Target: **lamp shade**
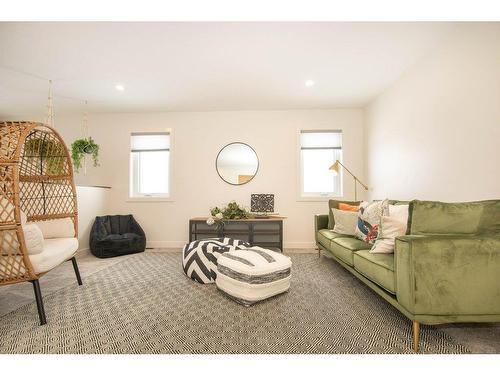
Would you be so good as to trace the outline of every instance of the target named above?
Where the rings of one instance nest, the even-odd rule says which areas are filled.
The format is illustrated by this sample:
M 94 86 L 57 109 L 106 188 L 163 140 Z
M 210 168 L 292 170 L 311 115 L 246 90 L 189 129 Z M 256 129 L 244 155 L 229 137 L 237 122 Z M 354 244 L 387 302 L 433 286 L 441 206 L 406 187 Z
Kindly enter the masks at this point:
M 331 166 L 330 166 L 329 170 L 333 171 L 336 174 L 338 174 L 340 169 L 340 165 L 338 160 Z

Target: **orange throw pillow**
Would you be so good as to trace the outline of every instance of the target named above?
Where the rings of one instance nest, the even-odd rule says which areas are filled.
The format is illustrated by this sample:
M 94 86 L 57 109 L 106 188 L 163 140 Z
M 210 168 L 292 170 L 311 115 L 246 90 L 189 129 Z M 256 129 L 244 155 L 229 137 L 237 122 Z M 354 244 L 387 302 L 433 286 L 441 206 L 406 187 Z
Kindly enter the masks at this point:
M 359 211 L 359 206 L 350 205 L 345 203 L 339 203 L 338 206 L 339 209 L 345 211 L 351 211 L 355 212 Z

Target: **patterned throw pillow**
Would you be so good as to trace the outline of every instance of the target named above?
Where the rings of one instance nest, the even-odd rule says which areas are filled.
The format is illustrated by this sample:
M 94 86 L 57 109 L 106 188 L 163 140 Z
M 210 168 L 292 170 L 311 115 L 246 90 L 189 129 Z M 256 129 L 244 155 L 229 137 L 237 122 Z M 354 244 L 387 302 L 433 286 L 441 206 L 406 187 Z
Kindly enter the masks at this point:
M 383 215 L 388 215 L 388 208 L 389 204 L 387 199 L 383 201 L 369 202 L 364 201 L 360 204 L 360 208 L 358 214 L 358 220 L 355 233 L 356 237 L 368 243 L 373 244 L 377 237 L 380 220 Z

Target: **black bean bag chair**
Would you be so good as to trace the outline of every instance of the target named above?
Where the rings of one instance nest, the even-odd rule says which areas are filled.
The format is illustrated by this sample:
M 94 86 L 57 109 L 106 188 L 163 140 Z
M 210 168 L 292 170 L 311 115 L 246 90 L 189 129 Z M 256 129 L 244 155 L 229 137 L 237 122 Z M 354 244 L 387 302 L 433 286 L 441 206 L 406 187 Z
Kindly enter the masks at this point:
M 96 217 L 90 235 L 90 248 L 93 255 L 100 258 L 106 258 L 135 253 L 144 252 L 146 245 L 146 237 L 144 232 L 132 215 L 117 215 L 109 216 Z

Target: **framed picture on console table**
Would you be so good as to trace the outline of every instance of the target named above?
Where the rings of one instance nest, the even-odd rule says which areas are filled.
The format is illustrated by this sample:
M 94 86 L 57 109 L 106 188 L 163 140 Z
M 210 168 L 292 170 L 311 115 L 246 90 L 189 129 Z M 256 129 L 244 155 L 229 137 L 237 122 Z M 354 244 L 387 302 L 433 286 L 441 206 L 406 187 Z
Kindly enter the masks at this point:
M 253 246 L 259 246 L 265 248 L 283 251 L 283 223 L 284 217 L 273 216 L 264 220 L 258 219 L 224 220 L 225 224 L 221 229 L 214 225 L 209 225 L 206 223 L 207 217 L 199 217 L 190 219 L 189 224 L 189 242 L 208 238 L 225 237 L 242 240 L 248 242 Z
M 251 194 L 251 212 L 256 213 L 274 213 L 274 194 Z

